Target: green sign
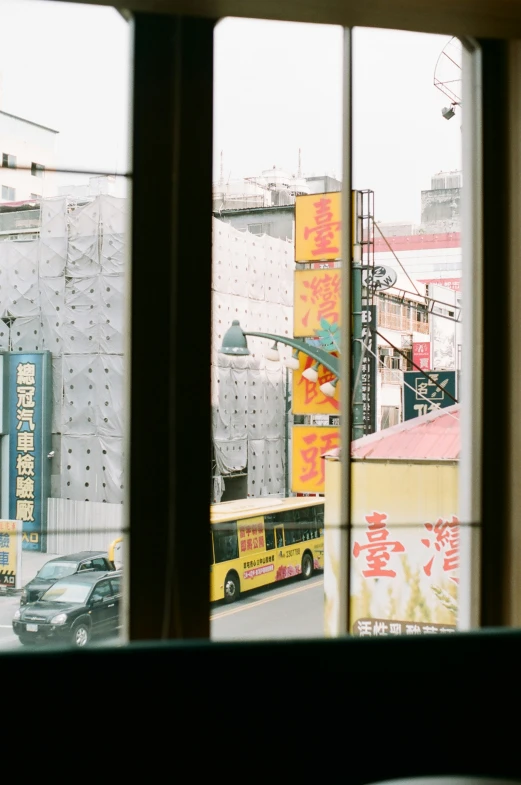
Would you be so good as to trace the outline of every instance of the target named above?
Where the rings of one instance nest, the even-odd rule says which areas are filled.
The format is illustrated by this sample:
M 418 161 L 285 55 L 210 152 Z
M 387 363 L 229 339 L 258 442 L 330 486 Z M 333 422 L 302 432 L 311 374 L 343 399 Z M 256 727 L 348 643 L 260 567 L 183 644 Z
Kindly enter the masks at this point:
M 438 409 L 454 405 L 456 397 L 456 372 L 452 371 L 424 372 L 404 372 L 404 388 L 403 392 L 404 408 L 404 421 L 416 418 Z

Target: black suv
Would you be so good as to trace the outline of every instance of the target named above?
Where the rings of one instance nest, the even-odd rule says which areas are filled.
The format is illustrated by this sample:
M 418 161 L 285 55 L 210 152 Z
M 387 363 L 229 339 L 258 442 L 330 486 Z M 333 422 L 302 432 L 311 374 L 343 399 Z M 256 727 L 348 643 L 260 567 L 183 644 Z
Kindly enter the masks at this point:
M 85 647 L 94 636 L 110 637 L 116 634 L 120 625 L 121 571 L 100 572 L 84 571 L 56 581 L 38 601 L 19 608 L 15 613 L 12 624 L 13 630 L 22 644 L 26 645 L 44 642 L 69 643 L 77 647 Z
M 52 559 L 43 566 L 32 581 L 31 581 L 22 589 L 20 605 L 36 602 L 57 580 L 85 570 L 106 572 L 115 569 L 106 552 L 100 551 L 83 551 L 77 553 Z

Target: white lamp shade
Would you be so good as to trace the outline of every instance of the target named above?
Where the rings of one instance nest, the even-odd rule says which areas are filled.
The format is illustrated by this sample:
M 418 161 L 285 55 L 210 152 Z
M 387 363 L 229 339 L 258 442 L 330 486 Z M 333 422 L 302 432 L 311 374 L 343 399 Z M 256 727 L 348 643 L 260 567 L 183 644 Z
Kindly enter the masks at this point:
M 274 362 L 278 362 L 280 360 L 280 356 L 278 350 L 271 348 L 264 353 L 265 358 L 269 360 Z
M 328 397 L 334 397 L 335 393 L 335 386 L 330 382 L 326 382 L 320 386 L 320 389 L 323 394 Z
M 290 369 L 293 370 L 299 370 L 300 364 L 298 359 L 294 357 L 291 357 L 285 361 L 285 366 Z
M 312 367 L 310 367 L 303 371 L 303 372 L 302 376 L 312 382 L 316 382 L 318 379 L 318 372 Z

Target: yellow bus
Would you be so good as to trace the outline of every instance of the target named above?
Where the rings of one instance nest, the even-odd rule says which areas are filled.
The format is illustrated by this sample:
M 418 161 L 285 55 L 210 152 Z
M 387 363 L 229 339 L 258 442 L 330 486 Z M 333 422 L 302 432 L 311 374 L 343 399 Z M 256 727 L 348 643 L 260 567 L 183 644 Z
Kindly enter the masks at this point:
M 295 576 L 300 576 L 304 579 L 310 578 L 315 570 L 324 570 L 324 497 L 294 497 L 290 498 L 250 498 L 211 505 L 210 569 L 211 601 L 222 600 L 234 602 L 243 592 Z

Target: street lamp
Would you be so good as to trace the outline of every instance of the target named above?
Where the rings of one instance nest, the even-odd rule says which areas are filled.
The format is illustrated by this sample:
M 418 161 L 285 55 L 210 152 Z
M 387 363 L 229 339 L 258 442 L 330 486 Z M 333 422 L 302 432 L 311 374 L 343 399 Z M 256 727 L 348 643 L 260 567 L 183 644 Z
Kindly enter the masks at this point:
M 322 349 L 307 343 L 305 341 L 269 333 L 249 331 L 243 331 L 238 320 L 233 320 L 232 324 L 224 335 L 219 353 L 227 355 L 250 355 L 246 338 L 247 336 L 258 337 L 273 341 L 274 345 L 265 353 L 269 360 L 276 356 L 276 361 L 280 360 L 277 347 L 278 343 L 291 347 L 294 351 L 292 359 L 287 361 L 286 366 L 297 370 L 299 366 L 294 365 L 293 360 L 298 361 L 298 355 L 300 351 L 315 361 L 315 365 L 321 365 L 336 377 L 340 378 L 340 364 L 338 358 Z
M 297 371 L 300 367 L 299 354 L 301 352 L 310 357 L 314 362 L 313 366 L 305 370 L 302 375 L 309 380 L 315 382 L 318 378 L 318 367 L 321 365 L 335 376 L 333 382 L 328 382 L 322 385 L 321 389 L 323 393 L 332 397 L 340 377 L 340 364 L 338 358 L 330 354 L 323 349 L 309 344 L 302 340 L 267 333 L 248 331 L 243 331 L 238 320 L 233 320 L 232 324 L 223 337 L 220 353 L 232 356 L 242 356 L 250 354 L 247 344 L 246 336 L 259 337 L 273 341 L 273 345 L 265 352 L 265 356 L 268 360 L 277 361 L 281 358 L 278 351 L 278 342 L 293 348 L 292 358 L 286 362 L 286 367 Z M 285 440 L 285 497 L 289 491 L 288 456 L 288 438 L 289 388 L 288 375 L 286 371 Z

